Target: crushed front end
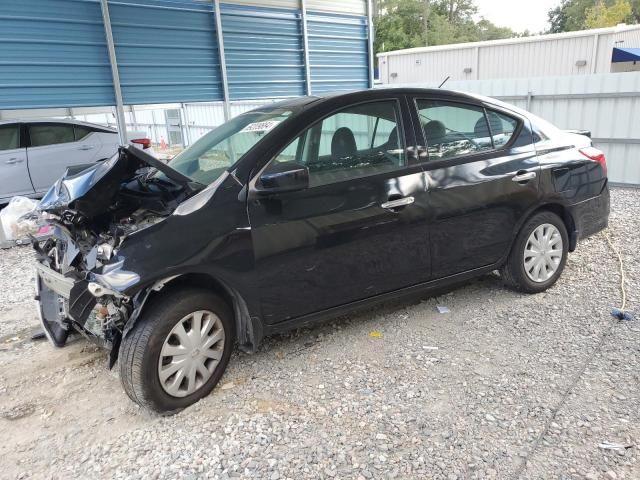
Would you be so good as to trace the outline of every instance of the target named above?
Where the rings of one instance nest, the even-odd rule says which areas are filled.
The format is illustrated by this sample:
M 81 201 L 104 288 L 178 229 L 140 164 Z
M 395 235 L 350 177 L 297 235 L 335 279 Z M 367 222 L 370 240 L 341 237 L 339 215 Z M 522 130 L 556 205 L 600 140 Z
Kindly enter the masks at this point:
M 144 152 L 123 147 L 118 155 L 107 161 L 76 172 L 69 172 L 52 187 L 42 200 L 38 209 L 45 223 L 53 226 L 51 236 L 44 240 L 32 240 L 38 258 L 36 266 L 36 298 L 42 326 L 48 339 L 58 347 L 64 346 L 71 331 L 76 331 L 91 341 L 112 351 L 112 364 L 116 357 L 118 348 L 127 323 L 136 310 L 138 297 L 142 292 L 135 289 L 140 280 L 138 273 L 123 270 L 124 259 L 119 256 L 119 250 L 126 239 L 162 221 L 171 214 L 182 201 L 197 192 L 198 188 L 162 164 L 159 168 Z

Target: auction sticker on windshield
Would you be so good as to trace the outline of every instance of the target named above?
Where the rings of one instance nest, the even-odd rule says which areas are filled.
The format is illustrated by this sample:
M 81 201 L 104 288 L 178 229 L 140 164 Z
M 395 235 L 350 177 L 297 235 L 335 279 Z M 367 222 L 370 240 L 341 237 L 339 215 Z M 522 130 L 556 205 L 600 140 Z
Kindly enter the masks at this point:
M 277 126 L 281 122 L 276 120 L 268 120 L 270 121 L 255 122 L 249 124 L 242 129 L 241 132 L 265 132 L 269 131 Z

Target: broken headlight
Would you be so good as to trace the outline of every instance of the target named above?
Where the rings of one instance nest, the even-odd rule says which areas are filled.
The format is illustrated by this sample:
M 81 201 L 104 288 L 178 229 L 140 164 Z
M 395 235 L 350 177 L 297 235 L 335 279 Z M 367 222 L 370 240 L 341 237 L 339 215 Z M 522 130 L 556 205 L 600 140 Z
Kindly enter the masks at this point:
M 97 259 L 98 259 L 104 262 L 108 261 L 112 258 L 114 249 L 112 245 L 107 243 L 105 243 L 97 246 Z

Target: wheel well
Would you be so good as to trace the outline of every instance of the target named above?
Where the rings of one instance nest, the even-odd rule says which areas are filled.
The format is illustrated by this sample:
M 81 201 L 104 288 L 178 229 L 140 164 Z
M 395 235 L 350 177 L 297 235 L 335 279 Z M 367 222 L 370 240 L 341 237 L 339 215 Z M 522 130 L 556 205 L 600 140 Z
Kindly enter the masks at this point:
M 188 286 L 203 289 L 219 295 L 231 308 L 234 314 L 236 339 L 241 349 L 247 352 L 254 352 L 262 339 L 263 333 L 262 325 L 259 319 L 250 316 L 246 302 L 239 292 L 210 275 L 198 273 L 187 273 L 171 279 L 163 283 L 157 283 L 146 290 L 149 294 L 142 302 L 152 301 L 168 289 L 177 289 Z M 125 335 L 134 326 L 127 324 Z
M 549 211 L 559 216 L 563 220 L 569 237 L 569 247 L 568 249 L 571 253 L 575 250 L 577 242 L 577 233 L 574 219 L 567 209 L 563 205 L 551 203 L 543 205 L 530 214 L 528 218 L 542 211 Z

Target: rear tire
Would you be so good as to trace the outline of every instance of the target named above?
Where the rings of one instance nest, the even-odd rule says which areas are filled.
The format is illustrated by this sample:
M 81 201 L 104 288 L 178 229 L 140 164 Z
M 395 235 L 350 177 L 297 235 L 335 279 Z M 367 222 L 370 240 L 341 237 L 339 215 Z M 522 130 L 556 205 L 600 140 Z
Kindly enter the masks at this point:
M 135 402 L 146 409 L 165 414 L 176 413 L 208 395 L 220 380 L 229 362 L 234 342 L 234 322 L 229 306 L 219 297 L 203 290 L 192 288 L 164 289 L 153 302 L 146 306 L 135 326 L 123 340 L 119 351 L 119 365 L 121 382 L 126 393 Z M 176 370 L 172 375 L 166 376 L 167 368 Z M 207 346 L 207 339 L 212 345 Z
M 507 286 L 515 290 L 527 293 L 537 293 L 547 290 L 559 279 L 567 260 L 569 242 L 566 227 L 562 219 L 554 213 L 547 211 L 542 211 L 532 216 L 524 225 L 517 236 L 507 261 L 500 271 L 502 278 Z

